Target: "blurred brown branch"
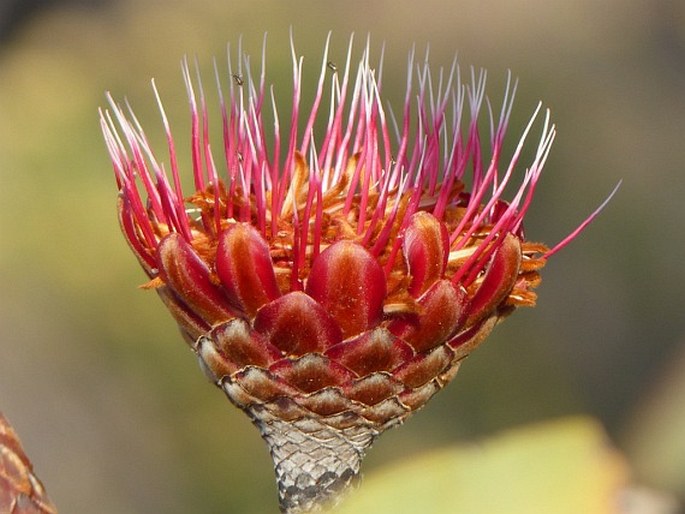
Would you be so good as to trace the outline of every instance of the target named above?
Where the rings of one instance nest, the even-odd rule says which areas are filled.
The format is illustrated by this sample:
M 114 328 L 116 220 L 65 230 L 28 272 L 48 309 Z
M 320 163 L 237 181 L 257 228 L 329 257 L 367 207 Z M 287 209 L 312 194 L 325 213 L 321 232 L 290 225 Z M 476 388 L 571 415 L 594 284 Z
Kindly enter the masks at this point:
M 32 464 L 23 449 L 16 433 L 5 417 L 0 412 L 0 512 L 10 514 L 56 514 L 57 510 L 49 499 L 41 482 L 34 473 Z

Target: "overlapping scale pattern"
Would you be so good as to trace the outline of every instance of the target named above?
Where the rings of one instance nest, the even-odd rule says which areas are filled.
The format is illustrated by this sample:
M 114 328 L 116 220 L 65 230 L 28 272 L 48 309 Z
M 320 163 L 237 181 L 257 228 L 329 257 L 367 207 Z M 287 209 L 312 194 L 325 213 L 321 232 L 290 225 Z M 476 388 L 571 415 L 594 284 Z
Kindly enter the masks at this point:
M 500 307 L 518 275 L 521 252 L 516 239 L 508 240 L 495 253 L 478 288 L 471 294 L 445 277 L 449 248 L 446 228 L 430 214 L 420 211 L 412 217 L 404 234 L 404 251 L 410 279 L 408 291 L 415 299 L 411 311 L 384 315 L 383 308 L 387 293 L 386 279 L 382 267 L 370 252 L 358 243 L 348 240 L 335 241 L 314 259 L 304 291 L 264 294 L 263 290 L 276 283 L 272 262 L 263 258 L 251 259 L 240 272 L 226 273 L 226 269 L 240 269 L 243 256 L 257 253 L 246 248 L 246 238 L 235 233 L 249 234 L 250 247 L 265 252 L 269 246 L 255 230 L 232 227 L 219 236 L 216 268 L 229 301 L 242 310 L 242 316 L 224 320 L 213 318 L 207 320 L 213 327 L 207 336 L 201 336 L 194 347 L 211 380 L 218 384 L 233 402 L 252 416 L 270 443 L 280 482 L 283 509 L 308 510 L 321 502 L 321 495 L 335 495 L 356 477 L 364 453 L 378 435 L 391 426 L 399 424 L 449 382 L 465 355 L 490 332 L 502 312 Z M 182 281 L 167 280 L 175 296 L 184 297 Z M 308 459 L 318 462 L 329 459 L 332 466 L 301 466 Z M 289 451 L 293 438 L 299 441 L 297 452 Z M 235 294 L 244 289 L 255 294 Z M 282 441 L 277 434 L 285 431 Z

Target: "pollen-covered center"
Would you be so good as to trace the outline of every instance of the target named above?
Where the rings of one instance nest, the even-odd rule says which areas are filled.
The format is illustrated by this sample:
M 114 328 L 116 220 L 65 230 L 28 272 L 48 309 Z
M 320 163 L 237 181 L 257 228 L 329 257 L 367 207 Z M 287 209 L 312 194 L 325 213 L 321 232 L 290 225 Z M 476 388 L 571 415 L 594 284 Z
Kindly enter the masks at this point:
M 402 190 L 398 187 L 382 192 L 378 191 L 378 184 L 370 183 L 363 192 L 350 190 L 357 159 L 351 159 L 345 174 L 325 191 L 309 177 L 311 172 L 301 155 L 297 154 L 296 177 L 289 185 L 286 197 L 291 199 L 277 213 L 272 210 L 271 191 L 266 192 L 263 212 L 258 212 L 256 194 L 252 192 L 247 195 L 238 186 L 231 191 L 220 182 L 218 189 L 211 186 L 187 198 L 190 225 L 193 234 L 192 247 L 214 271 L 219 234 L 238 223 L 239 211 L 258 230 L 269 248 L 269 253 L 280 293 L 306 288 L 312 264 L 317 256 L 335 242 L 345 240 L 361 244 L 375 257 L 385 272 L 387 284 L 387 302 L 389 309 L 410 310 L 414 308 L 414 298 L 426 290 L 417 287 L 421 274 L 432 273 L 430 284 L 442 277 L 449 279 L 478 251 L 489 257 L 498 242 L 496 238 L 486 241 L 507 205 L 500 201 L 490 215 L 482 216 L 482 206 L 468 214 L 469 195 L 463 193 L 463 183 L 454 181 L 446 195 L 445 189 L 431 195 L 428 191 Z M 403 237 L 407 241 L 412 229 L 407 230 L 409 215 L 415 212 L 431 212 L 443 196 L 446 204 L 440 221 L 442 231 L 452 235 L 453 242 L 445 241 L 445 248 L 438 248 L 438 238 L 418 238 L 432 247 L 418 249 L 426 253 L 416 261 L 433 268 L 424 272 L 408 269 L 406 252 L 416 247 L 399 244 Z M 517 305 L 533 305 L 536 297 L 529 286 L 540 281 L 537 272 L 545 263 L 539 256 L 547 249 L 544 245 L 522 241 L 521 287 L 511 294 L 511 303 Z M 489 260 L 483 258 L 468 284 L 475 290 L 479 286 Z M 483 218 L 477 226 L 465 222 L 465 215 Z M 157 226 L 157 232 L 163 236 L 169 231 L 166 226 Z M 439 269 L 442 252 L 446 255 L 444 269 Z M 244 253 L 243 266 L 252 266 Z M 412 208 L 411 202 L 420 197 L 420 204 Z M 220 219 L 219 228 L 211 222 Z M 343 274 L 355 273 L 352 268 Z

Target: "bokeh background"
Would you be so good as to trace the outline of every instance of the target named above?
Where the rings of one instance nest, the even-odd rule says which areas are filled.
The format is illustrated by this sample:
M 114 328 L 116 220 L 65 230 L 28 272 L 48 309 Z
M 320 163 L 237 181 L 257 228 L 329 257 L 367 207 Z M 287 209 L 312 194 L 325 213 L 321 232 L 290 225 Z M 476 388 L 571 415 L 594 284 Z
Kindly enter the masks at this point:
M 211 84 L 211 58 L 225 59 L 227 43 L 242 43 L 257 58 L 264 31 L 269 33 L 270 78 L 285 99 L 289 93 L 287 33 L 292 26 L 298 50 L 311 72 L 317 69 L 327 31 L 333 30 L 332 60 L 342 62 L 349 33 L 370 34 L 376 50 L 385 42 L 385 90 L 401 99 L 407 53 L 415 42 L 421 52 L 429 42 L 433 66 L 449 65 L 456 52 L 462 65 L 488 68 L 492 99 L 499 101 L 508 68 L 521 80 L 511 133 L 518 133 L 540 98 L 551 108 L 559 133 L 526 226 L 529 237 L 554 244 L 597 206 L 621 178 L 624 185 L 598 220 L 546 267 L 537 308 L 516 312 L 468 361 L 453 384 L 403 427 L 381 437 L 364 465 L 368 473 L 398 459 L 459 442 L 477 440 L 504 429 L 575 414 L 595 416 L 630 462 L 636 482 L 685 497 L 685 265 L 683 198 L 685 194 L 685 3 L 666 0 L 492 1 L 405 0 L 325 2 L 318 0 L 181 0 L 3 1 L 0 8 L 0 407 L 16 427 L 55 503 L 65 513 L 275 512 L 275 491 L 269 456 L 255 429 L 205 379 L 156 295 L 136 288 L 145 278 L 121 237 L 116 220 L 114 182 L 98 126 L 97 109 L 105 103 L 104 91 L 128 98 L 151 135 L 161 129 L 148 80 L 155 76 L 180 142 L 187 127 L 187 110 L 179 63 L 183 55 L 197 56 Z

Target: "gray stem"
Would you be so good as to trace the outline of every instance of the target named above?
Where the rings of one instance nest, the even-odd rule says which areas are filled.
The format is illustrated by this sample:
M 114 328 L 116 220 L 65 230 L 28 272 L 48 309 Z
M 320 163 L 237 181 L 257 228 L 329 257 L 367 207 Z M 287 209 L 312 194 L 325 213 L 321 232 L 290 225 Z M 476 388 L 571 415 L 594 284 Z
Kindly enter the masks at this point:
M 352 426 L 342 429 L 334 428 L 316 419 L 304 418 L 290 422 L 264 415 L 263 411 L 256 415 L 253 411 L 252 417 L 269 447 L 274 463 L 278 485 L 281 513 L 288 514 L 317 512 L 335 505 L 341 494 L 353 484 L 358 475 L 362 459 L 378 433 L 367 426 Z

